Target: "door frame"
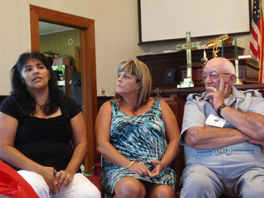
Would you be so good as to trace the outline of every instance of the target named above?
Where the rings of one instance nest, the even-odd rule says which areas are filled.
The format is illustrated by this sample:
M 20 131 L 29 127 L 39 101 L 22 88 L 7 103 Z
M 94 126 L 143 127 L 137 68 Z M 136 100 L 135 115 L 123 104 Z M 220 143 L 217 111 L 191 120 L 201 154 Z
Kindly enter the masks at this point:
M 56 11 L 32 5 L 30 5 L 30 16 L 31 38 L 31 51 L 40 51 L 39 32 L 39 21 L 47 22 L 74 28 L 80 29 L 80 68 L 82 83 L 82 107 L 88 135 L 88 154 L 84 162 L 86 172 L 89 173 L 97 160 L 99 159 L 99 155 L 96 149 L 94 127 L 97 114 L 97 99 L 96 76 L 96 70 L 95 47 L 95 37 L 94 20 L 61 12 Z

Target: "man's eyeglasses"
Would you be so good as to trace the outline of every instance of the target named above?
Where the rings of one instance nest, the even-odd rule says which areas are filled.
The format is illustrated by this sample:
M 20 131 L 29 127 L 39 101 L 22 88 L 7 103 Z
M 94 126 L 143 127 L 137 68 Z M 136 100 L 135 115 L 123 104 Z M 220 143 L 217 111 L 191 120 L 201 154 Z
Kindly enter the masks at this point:
M 205 73 L 204 72 L 202 76 L 203 80 L 206 80 L 208 76 L 212 79 L 216 79 L 221 75 L 219 74 L 230 75 L 230 73 L 219 73 L 215 71 L 211 72 L 209 74 Z

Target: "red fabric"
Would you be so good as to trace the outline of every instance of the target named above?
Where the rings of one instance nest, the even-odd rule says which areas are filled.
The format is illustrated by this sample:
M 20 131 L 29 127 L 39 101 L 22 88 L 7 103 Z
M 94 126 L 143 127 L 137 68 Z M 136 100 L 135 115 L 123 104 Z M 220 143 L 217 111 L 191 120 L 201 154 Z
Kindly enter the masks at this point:
M 39 198 L 39 197 L 31 186 L 25 181 L 23 177 L 22 177 L 11 167 L 0 160 L 0 195 L 3 195 L 14 198 Z

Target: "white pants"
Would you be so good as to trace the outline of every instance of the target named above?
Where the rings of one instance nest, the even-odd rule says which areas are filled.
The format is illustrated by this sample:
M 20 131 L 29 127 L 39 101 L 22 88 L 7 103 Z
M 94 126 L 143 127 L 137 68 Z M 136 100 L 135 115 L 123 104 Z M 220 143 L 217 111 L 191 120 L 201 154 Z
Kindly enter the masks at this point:
M 96 186 L 89 181 L 84 175 L 80 173 L 76 173 L 74 176 L 72 181 L 68 187 L 61 190 L 61 193 L 54 195 L 51 193 L 47 184 L 42 176 L 34 172 L 25 170 L 21 170 L 17 172 L 32 186 L 32 187 L 38 195 L 41 198 L 101 198 L 101 196 L 100 192 L 96 187 Z

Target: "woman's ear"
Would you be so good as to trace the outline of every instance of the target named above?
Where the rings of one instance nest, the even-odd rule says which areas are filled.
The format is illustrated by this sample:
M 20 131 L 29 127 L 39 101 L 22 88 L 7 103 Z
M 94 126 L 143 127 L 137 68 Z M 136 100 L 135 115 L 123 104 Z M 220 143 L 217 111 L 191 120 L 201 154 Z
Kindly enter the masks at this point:
M 140 80 L 137 84 L 137 89 L 138 91 L 141 87 L 141 82 Z

